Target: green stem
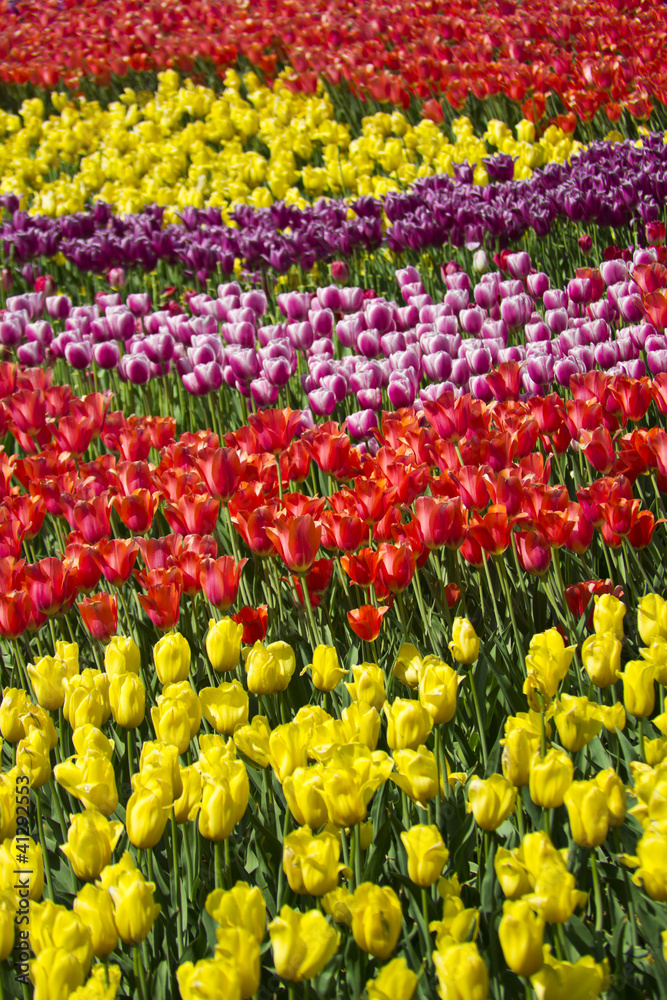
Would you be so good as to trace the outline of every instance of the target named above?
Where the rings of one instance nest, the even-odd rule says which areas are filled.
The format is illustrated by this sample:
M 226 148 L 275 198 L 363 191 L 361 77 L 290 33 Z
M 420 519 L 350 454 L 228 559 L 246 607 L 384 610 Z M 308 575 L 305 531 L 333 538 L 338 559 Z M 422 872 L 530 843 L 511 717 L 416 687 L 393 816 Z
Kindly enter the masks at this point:
M 595 847 L 590 855 L 594 892 L 595 918 L 595 928 L 596 932 L 602 932 L 604 924 L 604 917 L 601 888 Z
M 38 829 L 39 838 L 42 851 L 44 868 L 46 876 L 49 893 L 51 900 L 55 903 L 55 896 L 53 887 L 52 878 L 44 834 L 41 803 L 40 789 L 36 790 L 36 805 Z
M 354 846 L 354 868 L 355 886 L 357 887 L 362 884 L 362 878 L 361 871 L 362 865 L 361 850 L 360 827 L 359 823 L 354 824 L 354 838 L 353 842 Z
M 170 816 L 171 825 L 172 853 L 173 881 L 173 904 L 175 908 L 176 918 L 176 928 L 177 958 L 180 960 L 183 950 L 182 917 L 180 905 L 180 901 L 178 897 L 180 888 L 179 868 L 178 835 L 177 826 L 173 809 Z
M 517 625 L 512 597 L 506 568 L 503 555 L 496 557 L 496 564 L 499 568 L 499 575 L 510 615 L 511 623 L 514 635 L 516 650 L 518 655 L 523 661 L 524 655 L 523 645 Z
M 305 574 L 301 576 L 301 588 L 303 597 L 303 601 L 313 644 L 313 652 L 317 646 L 321 644 L 320 640 L 319 631 L 316 625 L 311 601 L 309 593 Z
M 140 945 L 135 944 L 133 949 L 134 953 L 134 963 L 135 985 L 138 985 L 138 989 L 140 1000 L 148 1000 L 148 994 L 143 963 L 141 955 Z
M 486 772 L 488 757 L 485 729 L 482 723 L 481 711 L 474 681 L 473 671 L 471 669 L 470 678 L 470 684 L 479 733 L 480 743 L 484 768 L 484 772 Z
M 215 866 L 215 888 L 219 889 L 223 888 L 224 876 L 224 868 L 222 842 L 220 841 L 215 841 L 214 844 Z
M 422 887 L 421 890 L 422 915 L 423 923 L 423 929 L 425 948 L 425 953 L 427 957 L 427 962 L 432 963 L 430 942 L 428 908 L 428 896 L 426 888 Z

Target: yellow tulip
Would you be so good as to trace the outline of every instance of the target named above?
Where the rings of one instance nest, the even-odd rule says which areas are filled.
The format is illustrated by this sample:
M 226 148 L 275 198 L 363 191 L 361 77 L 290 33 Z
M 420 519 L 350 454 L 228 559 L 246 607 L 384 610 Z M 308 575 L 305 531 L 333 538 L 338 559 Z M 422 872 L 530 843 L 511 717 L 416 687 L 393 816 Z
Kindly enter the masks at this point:
M 667 602 L 659 595 L 650 593 L 644 596 L 639 603 L 637 613 L 637 628 L 643 643 L 648 646 L 656 639 L 667 640 Z
M 60 948 L 50 947 L 43 950 L 36 959 L 30 963 L 30 977 L 34 985 L 33 1000 L 67 1000 L 75 989 L 83 985 L 85 978 L 85 970 L 67 948 Z
M 364 701 L 373 706 L 376 710 L 380 711 L 386 699 L 385 686 L 385 675 L 381 667 L 373 663 L 361 663 L 352 667 L 354 682 L 345 684 L 353 701 L 358 702 Z
M 110 684 L 109 695 L 112 715 L 116 724 L 126 729 L 136 729 L 144 719 L 145 709 L 145 689 L 141 679 L 136 673 L 115 674 Z
M 401 840 L 407 852 L 408 864 L 408 874 L 411 880 L 415 885 L 426 888 L 437 882 L 449 858 L 449 852 L 445 846 L 438 828 L 433 825 L 416 825 L 401 834 Z
M 242 1000 L 241 972 L 236 962 L 224 957 L 216 957 L 212 959 L 203 959 L 194 964 L 188 961 L 179 966 L 176 971 L 181 1000 L 217 1000 L 222 997 L 226 1000 Z
M 387 722 L 387 742 L 391 750 L 410 748 L 414 749 L 424 743 L 433 726 L 433 718 L 429 711 L 418 701 L 409 699 L 397 699 L 390 705 L 385 702 L 383 709 Z
M 634 660 L 626 663 L 624 672 L 620 675 L 623 683 L 625 709 L 630 714 L 638 718 L 644 718 L 652 715 L 655 705 L 655 683 L 656 669 L 653 663 L 642 660 Z
M 172 808 L 171 786 L 168 781 L 163 781 L 156 777 L 139 774 L 133 777 L 133 791 L 126 805 L 126 827 L 129 840 L 138 849 L 147 849 L 155 847 L 162 837 Z
M 455 617 L 453 625 L 452 640 L 449 644 L 449 649 L 454 659 L 464 665 L 469 665 L 475 662 L 479 657 L 480 641 L 475 630 L 470 621 L 461 617 Z
M 113 908 L 111 897 L 107 891 L 87 883 L 77 894 L 73 901 L 73 907 L 74 911 L 81 921 L 88 929 L 92 940 L 93 954 L 99 958 L 104 958 L 116 949 L 118 942 L 118 936 L 113 916 Z
M 229 673 L 236 669 L 241 655 L 241 649 L 243 626 L 226 617 L 217 622 L 210 620 L 209 629 L 206 640 L 206 649 L 209 660 L 214 670 L 220 673 Z
M 156 670 L 161 684 L 166 685 L 183 681 L 187 679 L 190 670 L 191 652 L 189 644 L 183 635 L 177 632 L 168 632 L 156 644 L 153 649 L 153 657 Z
M 223 929 L 241 927 L 249 931 L 260 945 L 263 941 L 266 933 L 266 906 L 263 894 L 257 886 L 250 886 L 244 882 L 237 882 L 231 890 L 216 889 L 208 895 L 205 906 L 206 910 Z
M 443 724 L 451 721 L 456 711 L 458 686 L 464 679 L 445 663 L 434 656 L 429 656 L 424 659 L 419 681 L 419 700 L 421 704 L 431 716 L 434 724 Z
M 237 749 L 257 767 L 262 768 L 268 767 L 270 762 L 269 740 L 271 731 L 268 721 L 265 717 L 256 714 L 249 724 L 243 725 L 235 729 L 233 735 L 234 742 Z
M 392 756 L 396 770 L 390 774 L 390 779 L 418 805 L 423 809 L 427 809 L 427 804 L 438 795 L 438 772 L 434 753 L 423 745 L 414 750 L 410 749 L 395 750 Z
M 401 932 L 402 922 L 402 911 L 400 901 L 394 890 L 389 887 L 381 887 L 369 882 L 365 882 L 358 886 L 347 905 L 352 915 L 352 932 L 356 943 L 361 949 L 377 958 L 386 959 L 394 952 Z
M 339 837 L 326 830 L 319 834 L 312 834 L 309 827 L 304 826 L 289 834 L 285 839 L 283 849 L 283 867 L 290 887 L 295 893 L 319 896 L 331 891 L 337 886 L 339 871 L 344 867 L 338 864 L 341 846 Z
M 549 947 L 544 947 L 544 963 L 541 969 L 531 977 L 531 983 L 536 994 L 537 1000 L 572 1000 L 579 997 L 595 1000 L 608 989 L 611 981 L 608 963 L 606 959 L 598 965 L 592 956 L 585 956 L 574 963 L 552 959 Z
M 216 945 L 214 954 L 216 958 L 221 958 L 228 962 L 237 969 L 240 979 L 242 1000 L 250 1000 L 258 991 L 261 980 L 260 946 L 254 935 L 242 925 L 234 928 L 225 928 L 219 927 L 216 931 Z
M 498 935 L 505 959 L 510 969 L 518 975 L 529 977 L 538 971 L 543 964 L 543 947 L 545 922 L 543 917 L 531 909 L 527 902 L 520 900 L 514 902 L 507 900 L 503 906 L 503 916 L 498 927 Z
M 133 945 L 138 944 L 146 938 L 162 908 L 154 902 L 155 884 L 147 881 L 137 869 L 120 873 L 115 885 L 111 885 L 108 890 L 111 896 L 114 909 L 114 920 L 118 934 L 123 943 Z
M 368 1000 L 412 1000 L 417 988 L 418 978 L 414 971 L 408 968 L 405 958 L 399 957 L 384 965 L 375 978 L 366 982 L 366 989 L 368 996 Z
M 30 912 L 30 944 L 36 956 L 48 948 L 66 948 L 87 974 L 91 966 L 93 955 L 93 946 L 91 934 L 87 926 L 78 914 L 47 899 L 42 903 L 33 903 Z
M 123 831 L 123 825 L 117 821 L 109 821 L 99 810 L 88 808 L 82 812 L 71 816 L 66 845 L 60 847 L 68 859 L 76 876 L 84 881 L 96 878 L 110 861 L 112 853 Z
M 531 798 L 535 804 L 545 808 L 556 808 L 563 804 L 566 792 L 573 780 L 574 767 L 571 759 L 566 752 L 552 747 L 543 758 L 538 751 L 533 755 L 530 766 L 529 785 Z
M 586 848 L 593 848 L 601 845 L 606 838 L 609 828 L 609 818 L 606 800 L 604 794 L 595 781 L 576 781 L 571 784 L 565 793 L 564 802 L 568 812 L 573 840 L 580 846 Z
M 54 768 L 54 779 L 71 795 L 81 801 L 85 808 L 95 808 L 107 816 L 114 812 L 118 804 L 118 795 L 113 765 L 109 759 L 103 756 L 90 752 L 82 756 L 71 757 Z
M 487 779 L 473 778 L 468 785 L 468 796 L 467 811 L 472 812 L 477 825 L 486 831 L 492 831 L 498 828 L 514 810 L 516 806 L 517 790 L 508 779 L 497 773 Z
M 114 677 L 130 672 L 138 675 L 141 665 L 139 648 L 132 637 L 113 636 L 105 648 L 105 670 L 110 680 Z
M 572 753 L 579 751 L 598 735 L 602 727 L 602 722 L 597 711 L 598 706 L 592 703 L 586 697 L 577 697 L 564 693 L 557 702 L 553 719 L 562 745 L 567 750 Z
M 281 783 L 299 767 L 305 767 L 307 763 L 307 750 L 309 738 L 309 733 L 301 726 L 294 722 L 275 727 L 269 739 L 269 748 L 271 764 L 278 779 Z
M 327 692 L 335 689 L 348 671 L 340 667 L 336 650 L 333 646 L 320 645 L 313 651 L 313 662 L 303 669 L 302 674 L 311 669 L 313 686 L 318 690 Z
M 472 942 L 450 944 L 444 941 L 442 947 L 433 953 L 433 960 L 438 978 L 440 995 L 455 1000 L 487 1000 L 489 984 L 487 967 L 479 952 L 476 944 Z
M 582 661 L 591 681 L 600 688 L 606 688 L 615 682 L 620 673 L 621 642 L 612 632 L 590 635 L 582 644 Z
M 318 910 L 312 910 L 302 913 L 293 910 L 288 906 L 283 906 L 278 917 L 273 920 L 269 926 L 275 969 L 281 977 L 291 982 L 300 982 L 310 980 L 320 973 L 338 950 L 339 938 L 337 933 Z
M 594 598 L 595 605 L 593 616 L 593 624 L 595 633 L 599 635 L 610 632 L 621 642 L 624 636 L 623 621 L 626 611 L 625 605 L 617 598 L 610 594 L 599 595 L 595 593 Z
M 315 766 L 297 768 L 289 775 L 285 777 L 282 787 L 289 810 L 296 821 L 301 826 L 308 826 L 312 829 L 316 829 L 324 825 L 328 819 L 327 804 L 324 795 L 323 765 L 316 764 Z
M 66 663 L 53 656 L 45 656 L 35 661 L 34 665 L 30 663 L 27 668 L 34 692 L 38 702 L 42 707 L 50 711 L 56 711 L 64 705 L 65 695 L 64 680 L 69 676 Z
M 260 695 L 274 694 L 286 690 L 296 667 L 296 660 L 293 648 L 286 643 L 281 641 L 271 643 L 266 647 L 258 640 L 250 650 L 244 651 L 245 667 L 247 678 L 248 690 L 252 693 Z

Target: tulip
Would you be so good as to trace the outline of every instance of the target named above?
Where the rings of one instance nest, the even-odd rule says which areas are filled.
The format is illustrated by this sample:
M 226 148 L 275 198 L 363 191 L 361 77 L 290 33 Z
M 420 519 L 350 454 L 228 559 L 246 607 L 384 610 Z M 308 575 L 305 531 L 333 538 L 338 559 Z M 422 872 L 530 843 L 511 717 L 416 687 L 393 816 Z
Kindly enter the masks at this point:
M 566 792 L 573 780 L 573 763 L 568 754 L 564 751 L 551 748 L 543 758 L 538 751 L 533 756 L 530 765 L 530 795 L 534 803 L 544 808 L 556 808 L 563 804 Z
M 383 710 L 387 720 L 387 743 L 391 750 L 407 748 L 415 749 L 424 743 L 433 726 L 433 716 L 419 701 L 407 699 L 396 699 L 391 705 L 385 703 Z
M 419 682 L 419 702 L 432 718 L 434 725 L 443 724 L 451 721 L 456 711 L 458 686 L 464 680 L 450 667 L 436 656 L 428 656 L 423 659 Z M 424 742 L 423 738 L 418 740 L 419 744 Z
M 645 831 L 637 844 L 637 857 L 622 856 L 622 861 L 637 868 L 633 881 L 637 886 L 642 886 L 651 899 L 662 902 L 667 901 L 667 877 L 666 873 L 667 845 L 667 838 L 663 831 L 649 826 Z
M 544 963 L 541 969 L 530 977 L 537 1000 L 558 1000 L 569 997 L 584 997 L 596 1000 L 608 989 L 611 981 L 607 959 L 599 964 L 588 954 L 574 963 L 556 960 L 551 957 L 549 946 L 544 947 Z
M 272 694 L 286 690 L 296 667 L 296 661 L 293 649 L 287 643 L 280 641 L 272 643 L 265 647 L 258 640 L 245 656 L 245 665 L 249 692 L 256 694 Z
M 494 774 L 488 779 L 473 778 L 468 786 L 468 796 L 467 811 L 472 813 L 477 824 L 485 831 L 493 831 L 499 827 L 516 807 L 517 790 L 503 775 Z
M 178 750 L 176 746 L 163 743 L 146 741 L 142 744 L 139 767 L 142 778 L 147 779 L 152 776 L 169 784 L 171 797 L 175 800 L 183 794 L 183 785 L 178 757 Z
M 367 807 L 374 793 L 388 778 L 393 768 L 393 763 L 388 756 L 379 751 L 373 753 L 359 744 L 337 747 L 323 769 L 323 793 L 330 821 L 337 827 L 350 827 L 367 819 Z
M 54 767 L 54 778 L 71 795 L 81 801 L 85 808 L 95 808 L 108 817 L 114 812 L 118 804 L 118 796 L 113 765 L 108 758 L 91 752 L 82 755 L 71 757 Z
M 572 836 L 575 842 L 580 846 L 586 848 L 593 848 L 601 845 L 606 838 L 609 828 L 609 819 L 605 796 L 595 781 L 575 781 L 570 785 L 565 794 L 564 801 L 568 811 Z
M 236 968 L 240 977 L 242 1000 L 250 1000 L 257 992 L 260 986 L 261 976 L 260 946 L 253 934 L 244 927 L 218 928 L 216 934 L 215 958 L 220 958 L 230 963 L 232 968 Z
M 434 754 L 423 745 L 414 750 L 410 749 L 394 750 L 393 759 L 396 771 L 390 775 L 391 780 L 396 784 L 415 802 L 423 809 L 427 809 L 427 803 L 438 795 L 438 770 Z
M 58 947 L 49 947 L 44 949 L 30 965 L 30 976 L 34 986 L 33 1000 L 66 1000 L 74 991 L 83 986 L 86 973 L 83 967 L 66 948 Z
M 138 727 L 144 719 L 145 709 L 145 688 L 140 678 L 135 673 L 114 676 L 110 686 L 109 693 L 111 712 L 116 723 L 124 729 L 133 729 Z
M 537 972 L 543 966 L 544 919 L 539 913 L 535 913 L 525 901 L 521 900 L 514 902 L 507 900 L 503 906 L 503 915 L 498 930 L 498 935 L 505 959 L 510 969 L 518 975 L 528 977 Z
M 594 632 L 599 635 L 610 631 L 621 642 L 624 636 L 623 627 L 623 621 L 626 611 L 625 605 L 617 598 L 611 594 L 598 595 L 594 594 L 595 607 L 593 617 Z
M 667 639 L 667 602 L 657 594 L 648 594 L 639 602 L 637 617 L 637 627 L 641 638 L 645 645 L 649 646 L 655 639 Z
M 627 808 L 627 794 L 625 786 L 614 770 L 611 768 L 598 772 L 594 780 L 602 792 L 605 798 L 607 809 L 609 826 L 613 829 L 622 826 L 625 820 Z
M 237 963 L 223 956 L 217 956 L 212 959 L 203 959 L 194 964 L 188 960 L 177 968 L 177 977 L 181 1000 L 213 1000 L 223 996 L 227 1000 L 242 1000 L 242 976 Z
M 540 736 L 518 726 L 505 734 L 505 739 L 500 741 L 503 747 L 502 758 L 502 768 L 504 776 L 516 787 L 523 787 L 529 784 L 530 770 L 530 761 L 539 747 L 540 741 Z
M 104 735 L 99 728 L 90 724 L 88 724 L 76 729 L 72 735 L 72 740 L 76 753 L 80 756 L 84 756 L 89 753 L 92 756 L 99 755 L 111 760 L 115 750 L 115 745 L 113 741 Z
M 480 641 L 473 626 L 467 619 L 456 617 L 453 624 L 453 637 L 449 645 L 449 649 L 455 660 L 462 664 L 467 665 L 474 663 L 479 655 Z
M 115 634 L 117 626 L 117 599 L 115 595 L 100 593 L 87 596 L 77 605 L 85 626 L 93 637 L 105 643 Z
M 51 776 L 51 766 L 49 758 L 50 748 L 47 736 L 40 730 L 36 728 L 30 728 L 26 735 L 18 744 L 16 751 L 16 765 L 18 772 L 28 776 L 31 788 L 38 789 L 48 782 Z
M 302 674 L 311 669 L 313 685 L 317 690 L 326 691 L 333 691 L 348 672 L 340 667 L 336 650 L 331 646 L 320 645 L 313 651 L 313 662 L 303 669 Z
M 237 882 L 231 890 L 217 889 L 210 893 L 206 900 L 206 910 L 219 925 L 223 929 L 243 928 L 251 933 L 259 945 L 264 941 L 266 930 L 266 904 L 261 890 L 256 886 L 250 886 L 244 882 Z
M 568 751 L 572 753 L 579 751 L 598 735 L 602 727 L 602 723 L 597 710 L 597 706 L 582 697 L 577 698 L 568 694 L 563 694 L 557 703 L 554 715 L 554 720 L 562 746 Z
M 338 864 L 340 855 L 340 838 L 328 831 L 313 835 L 306 825 L 285 837 L 283 852 L 283 867 L 290 887 L 295 893 L 321 896 L 337 887 L 339 871 L 344 867 Z
M 37 958 L 47 948 L 66 948 L 76 960 L 86 973 L 90 970 L 93 956 L 93 947 L 90 933 L 87 927 L 77 914 L 48 900 L 41 903 L 33 903 L 30 909 L 30 944 Z
M 183 681 L 187 679 L 190 669 L 191 655 L 190 646 L 184 636 L 177 632 L 169 632 L 160 638 L 153 649 L 153 657 L 156 670 L 161 684 L 166 685 Z
M 321 535 L 321 529 L 309 514 L 292 517 L 288 520 L 278 520 L 274 522 L 274 527 L 266 529 L 266 534 L 273 542 L 277 550 L 290 572 L 300 575 L 307 573 L 312 567 L 320 545 Z
M 88 929 L 92 942 L 93 954 L 99 958 L 104 958 L 110 954 L 117 948 L 118 938 L 113 916 L 113 907 L 109 893 L 101 888 L 88 884 L 79 891 L 73 901 L 73 910 L 80 920 Z
M 368 994 L 368 1000 L 412 1000 L 417 988 L 418 976 L 408 967 L 405 959 L 401 957 L 392 960 L 383 967 L 375 978 L 366 982 L 366 990 Z
M 271 922 L 269 929 L 276 972 L 283 978 L 291 982 L 307 981 L 318 975 L 328 963 L 337 951 L 339 943 L 339 936 L 318 910 L 312 910 L 302 913 L 292 910 L 289 906 L 283 906 L 278 917 Z
M 247 772 L 242 762 L 238 761 L 234 766 L 227 767 L 227 773 L 217 775 L 214 779 L 204 780 L 198 823 L 199 833 L 208 840 L 221 841 L 230 836 L 235 826 L 243 816 L 247 808 L 249 797 L 249 788 Z
M 443 942 L 440 949 L 433 953 L 433 960 L 438 978 L 440 995 L 457 1000 L 485 1000 L 488 996 L 489 982 L 487 969 L 475 942 L 455 943 Z
M 107 721 L 111 710 L 109 698 L 110 685 L 108 676 L 100 671 L 88 668 L 82 673 L 64 681 L 65 693 L 65 699 L 63 711 L 65 717 L 73 729 L 77 728 L 88 723 L 100 727 Z
M 236 669 L 240 657 L 243 627 L 229 618 L 223 618 L 217 622 L 210 620 L 206 643 L 206 648 L 208 657 L 214 670 L 219 673 L 231 672 Z
M 34 664 L 28 664 L 27 670 L 38 702 L 42 707 L 50 711 L 56 711 L 63 706 L 65 698 L 64 680 L 68 676 L 67 665 L 56 657 L 47 656 L 39 658 Z
M 161 840 L 170 813 L 172 804 L 171 787 L 169 783 L 152 776 L 143 776 L 139 774 L 133 778 L 133 792 L 126 805 L 126 827 L 129 840 L 136 847 L 142 849 L 152 849 Z
M 267 718 L 256 714 L 249 725 L 244 725 L 234 728 L 233 737 L 236 748 L 256 766 L 262 768 L 268 767 L 270 762 L 269 741 L 271 730 Z
M 408 859 L 408 876 L 414 884 L 422 888 L 426 888 L 434 884 L 439 878 L 449 858 L 449 851 L 445 847 L 440 833 L 437 827 L 432 825 L 416 825 L 401 834 L 401 840 L 406 850 Z
M 155 885 L 151 882 L 146 882 L 143 876 L 137 869 L 120 873 L 115 884 L 108 887 L 114 909 L 114 921 L 118 935 L 124 944 L 137 945 L 146 938 L 162 908 L 154 902 Z
M 625 711 L 638 718 L 645 718 L 653 714 L 655 703 L 655 687 L 656 667 L 653 662 L 642 660 L 636 660 L 626 663 L 624 672 L 620 676 L 623 682 Z
M 360 663 L 352 666 L 354 682 L 345 684 L 352 699 L 356 702 L 364 701 L 380 711 L 386 699 L 385 686 L 385 675 L 380 666 L 372 663 Z
M 323 768 L 321 764 L 309 767 L 298 767 L 283 780 L 283 790 L 288 807 L 293 817 L 299 825 L 316 829 L 324 825 L 328 819 L 327 803 L 324 794 Z
M 222 683 L 217 688 L 209 687 L 200 690 L 199 694 L 203 716 L 217 732 L 227 735 L 232 735 L 238 727 L 247 725 L 249 713 L 249 698 L 239 681 L 235 680 L 230 683 Z
M 109 864 L 112 853 L 123 831 L 123 825 L 117 821 L 110 821 L 97 809 L 87 808 L 82 812 L 70 817 L 67 844 L 60 847 L 68 859 L 77 878 L 86 881 L 96 878 L 105 866 Z
M 3 692 L 3 698 L 0 704 L 0 731 L 4 739 L 12 743 L 17 742 L 25 736 L 24 714 L 29 707 L 29 703 L 26 692 L 22 689 L 6 687 Z
M 540 693 L 546 702 L 556 695 L 559 685 L 568 672 L 576 647 L 566 647 L 560 633 L 553 628 L 545 632 L 532 637 L 526 661 L 526 667 L 528 678 L 524 685 L 524 693 L 534 690 Z M 539 702 L 531 707 L 539 710 L 541 706 Z
M 389 887 L 382 887 L 366 882 L 358 886 L 348 904 L 352 917 L 352 932 L 356 943 L 361 949 L 377 958 L 388 959 L 395 950 L 402 927 L 402 911 L 400 901 L 394 890 Z
M 310 734 L 306 729 L 294 721 L 277 727 L 272 732 L 269 741 L 269 748 L 271 764 L 278 779 L 281 783 L 299 767 L 305 767 L 307 762 L 307 751 Z
M 42 849 L 39 844 L 35 844 L 32 838 L 22 836 L 18 839 L 5 839 L 0 846 L 0 890 L 16 890 L 17 872 L 21 872 L 21 889 L 28 889 L 28 898 L 33 901 L 39 900 L 42 896 L 44 884 L 44 873 Z
M 582 646 L 582 662 L 593 684 L 602 688 L 608 687 L 616 681 L 620 675 L 620 660 L 622 644 L 613 633 L 609 632 L 588 636 Z

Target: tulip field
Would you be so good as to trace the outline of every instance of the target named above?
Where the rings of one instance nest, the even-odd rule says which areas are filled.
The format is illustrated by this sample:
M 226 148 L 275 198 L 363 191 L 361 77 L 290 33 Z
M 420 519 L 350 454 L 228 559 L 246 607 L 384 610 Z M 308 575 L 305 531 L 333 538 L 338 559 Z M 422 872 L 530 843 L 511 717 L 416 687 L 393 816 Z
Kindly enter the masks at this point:
M 667 1000 L 667 29 L 667 7 L 642 1 L 382 0 L 366 10 L 347 2 L 256 0 L 0 0 L 0 1000 Z

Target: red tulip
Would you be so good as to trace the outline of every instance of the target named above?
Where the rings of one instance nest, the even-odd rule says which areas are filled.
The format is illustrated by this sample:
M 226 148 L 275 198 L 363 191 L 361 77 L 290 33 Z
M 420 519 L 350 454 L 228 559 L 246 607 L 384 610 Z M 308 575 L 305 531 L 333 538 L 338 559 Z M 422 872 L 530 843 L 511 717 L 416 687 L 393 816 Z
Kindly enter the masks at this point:
M 200 576 L 200 581 L 207 598 L 213 606 L 225 612 L 236 600 L 242 571 L 248 559 L 241 559 L 237 565 L 232 556 L 223 556 L 216 559 L 204 558 L 201 565 Z
M 240 510 L 232 516 L 232 521 L 253 554 L 262 558 L 274 555 L 276 550 L 272 539 L 267 535 L 267 528 L 275 526 L 278 509 L 277 505 L 273 504 L 269 506 L 261 506 L 249 512 Z
M 642 549 L 647 547 L 651 542 L 653 535 L 655 529 L 659 523 L 664 523 L 665 519 L 661 518 L 656 520 L 652 512 L 647 510 L 643 510 L 638 513 L 634 523 L 627 535 L 628 542 L 636 549 Z
M 500 555 L 506 550 L 510 543 L 512 523 L 504 506 L 500 505 L 492 505 L 483 517 L 476 513 L 468 528 L 468 534 L 487 552 L 492 555 Z
M 95 428 L 91 421 L 82 420 L 77 416 L 72 415 L 64 417 L 52 425 L 52 431 L 54 439 L 61 450 L 78 457 L 84 454 L 93 439 L 95 432 Z
M 155 627 L 166 632 L 174 628 L 178 623 L 180 612 L 180 599 L 182 591 L 178 584 L 172 583 L 167 585 L 149 586 L 146 595 L 137 595 L 137 599 Z
M 80 533 L 83 541 L 89 544 L 94 544 L 110 536 L 110 522 L 109 517 L 110 507 L 108 495 L 101 495 L 89 500 L 76 501 L 71 505 L 64 506 L 64 514 L 72 530 Z
M 297 492 L 283 494 L 283 506 L 288 517 L 292 517 L 301 516 L 305 514 L 309 515 L 315 520 L 319 520 L 324 510 L 326 502 L 326 498 L 314 498 L 303 495 Z
M 62 610 L 69 610 L 76 596 L 74 584 L 75 580 L 69 569 L 62 560 L 56 557 L 47 557 L 34 564 L 25 566 L 25 589 L 29 596 L 32 607 L 40 613 L 49 617 L 57 614 Z
M 252 645 L 258 641 L 262 642 L 266 635 L 268 623 L 268 606 L 265 604 L 260 606 L 256 609 L 249 606 L 244 606 L 237 612 L 230 616 L 233 621 L 243 625 L 242 642 L 247 645 Z
M 587 459 L 594 468 L 600 472 L 605 473 L 609 472 L 612 467 L 615 457 L 614 447 L 609 430 L 605 427 L 599 427 L 592 432 L 582 430 L 579 437 L 581 449 Z
M 31 541 L 39 534 L 47 511 L 44 500 L 39 496 L 33 497 L 23 494 L 19 494 L 6 497 L 3 503 L 4 507 L 20 525 L 22 541 Z
M 378 568 L 379 579 L 390 593 L 399 593 L 407 589 L 414 576 L 416 568 L 415 557 L 409 545 L 405 544 L 391 545 L 387 543 L 382 543 L 379 548 L 381 559 Z
M 94 547 L 78 543 L 71 543 L 65 547 L 65 561 L 68 565 L 73 579 L 75 592 L 79 594 L 90 594 L 98 586 L 102 571 L 102 563 Z
M 285 451 L 295 435 L 302 420 L 301 412 L 286 408 L 282 410 L 276 409 L 265 410 L 249 416 L 248 423 L 255 435 L 259 446 L 263 451 L 278 455 Z
M 489 502 L 489 490 L 482 471 L 478 467 L 466 465 L 457 470 L 454 476 L 459 485 L 460 494 L 463 504 L 467 509 L 480 510 L 486 507 Z
M 325 593 L 330 584 L 333 573 L 334 559 L 323 558 L 315 560 L 310 571 L 306 574 L 305 579 L 309 594 L 321 595 Z
M 157 538 L 137 538 L 137 545 L 147 570 L 166 568 L 169 564 L 169 559 L 177 555 L 183 545 L 183 536 L 173 534 Z
M 84 625 L 93 637 L 105 643 L 117 632 L 117 596 L 104 593 L 98 593 L 85 598 L 77 605 Z
M 578 503 L 571 502 L 568 506 L 568 515 L 573 525 L 565 544 L 568 549 L 578 554 L 582 554 L 587 551 L 593 541 L 594 533 L 594 527 L 586 515 L 582 505 Z
M 220 506 L 219 501 L 207 495 L 191 495 L 182 497 L 174 503 L 166 503 L 164 509 L 164 516 L 172 531 L 184 535 L 193 534 L 206 535 L 212 533 L 217 522 Z
M 6 639 L 15 639 L 22 635 L 28 626 L 31 613 L 31 602 L 28 593 L 22 590 L 9 590 L 0 594 L 0 636 Z
M 139 551 L 136 539 L 110 539 L 97 544 L 96 549 L 101 561 L 103 573 L 106 579 L 112 586 L 120 587 L 128 580 L 133 570 Z
M 160 501 L 159 495 L 150 493 L 148 489 L 139 489 L 126 496 L 117 495 L 111 498 L 111 503 L 118 513 L 121 520 L 130 531 L 136 534 L 144 534 L 149 530 Z
M 275 521 L 273 527 L 266 527 L 266 534 L 273 542 L 277 551 L 290 571 L 299 575 L 307 573 L 312 566 L 320 546 L 321 536 L 321 528 L 310 515 L 303 515 L 285 520 L 279 519 Z
M 551 547 L 547 538 L 541 530 L 516 531 L 515 538 L 519 563 L 525 571 L 533 575 L 542 576 L 548 571 L 552 558 Z
M 327 432 L 320 428 L 316 428 L 309 437 L 304 436 L 303 440 L 304 446 L 313 460 L 325 474 L 329 475 L 338 480 L 344 481 L 351 479 L 355 472 L 356 464 L 351 455 L 351 442 L 347 434 Z
M 217 500 L 227 503 L 235 492 L 241 480 L 246 462 L 240 458 L 238 451 L 234 448 L 204 448 L 197 454 L 197 463 L 210 494 Z
M 372 642 L 378 637 L 380 630 L 383 618 L 389 609 L 388 606 L 375 607 L 371 605 L 364 605 L 359 608 L 347 612 L 347 617 L 350 627 L 355 634 L 361 639 L 368 642 Z
M 379 565 L 382 557 L 380 552 L 369 548 L 362 548 L 354 554 L 346 554 L 341 557 L 341 566 L 352 582 L 363 589 L 368 588 L 375 583 Z
M 324 511 L 321 516 L 322 538 L 321 544 L 325 548 L 348 552 L 354 551 L 360 547 L 368 537 L 368 530 L 364 521 L 359 517 L 336 513 L 331 511 Z

